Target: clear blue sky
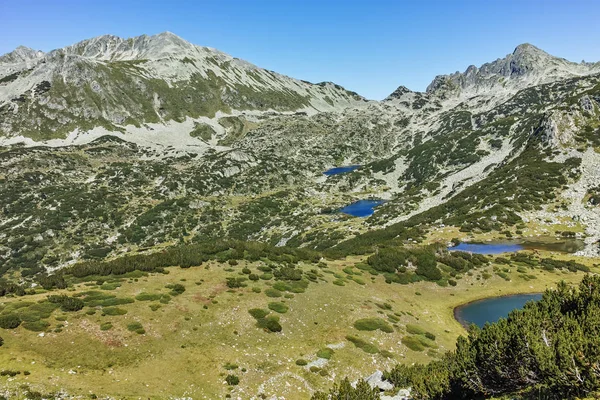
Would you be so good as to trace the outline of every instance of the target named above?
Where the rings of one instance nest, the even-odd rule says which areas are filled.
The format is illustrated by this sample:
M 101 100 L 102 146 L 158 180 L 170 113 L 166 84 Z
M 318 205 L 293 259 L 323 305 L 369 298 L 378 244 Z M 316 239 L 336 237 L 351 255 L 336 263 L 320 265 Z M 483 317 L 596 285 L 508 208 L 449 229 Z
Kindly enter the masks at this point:
M 193 43 L 216 48 L 265 68 L 312 82 L 333 81 L 372 99 L 382 99 L 402 84 L 413 90 L 423 90 L 435 75 L 464 70 L 470 64 L 478 65 L 505 56 L 521 43 L 529 42 L 553 54 L 574 61 L 600 61 L 600 0 L 483 0 L 471 1 L 365 0 L 361 1 L 265 0 L 188 1 L 168 0 L 129 1 L 125 0 L 0 0 L 0 55 L 22 45 L 46 51 L 68 45 L 84 39 L 108 33 L 126 37 L 170 31 Z

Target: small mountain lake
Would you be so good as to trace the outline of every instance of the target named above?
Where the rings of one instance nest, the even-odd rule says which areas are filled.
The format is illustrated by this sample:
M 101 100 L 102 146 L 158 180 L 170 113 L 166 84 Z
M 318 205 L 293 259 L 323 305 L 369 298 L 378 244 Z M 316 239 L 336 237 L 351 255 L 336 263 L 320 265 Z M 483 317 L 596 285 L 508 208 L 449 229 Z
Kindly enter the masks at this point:
M 328 176 L 340 174 L 354 171 L 360 167 L 360 165 L 352 165 L 350 166 L 345 166 L 332 168 L 328 170 L 323 172 L 324 175 Z
M 475 324 L 482 328 L 487 322 L 491 323 L 497 321 L 501 318 L 506 318 L 510 312 L 516 309 L 522 309 L 527 302 L 540 300 L 542 296 L 541 292 L 536 294 L 525 294 L 496 297 L 475 301 L 455 308 L 454 313 L 455 319 L 467 328 L 470 324 Z
M 451 251 L 461 251 L 479 254 L 491 255 L 514 252 L 521 250 L 538 250 L 553 251 L 567 253 L 574 253 L 584 248 L 584 241 L 577 239 L 556 239 L 549 238 L 537 240 L 515 240 L 498 242 L 478 243 L 470 243 L 462 242 L 455 246 L 447 248 Z
M 374 213 L 374 208 L 384 203 L 384 200 L 359 200 L 341 209 L 340 208 L 340 212 L 357 217 L 368 217 Z

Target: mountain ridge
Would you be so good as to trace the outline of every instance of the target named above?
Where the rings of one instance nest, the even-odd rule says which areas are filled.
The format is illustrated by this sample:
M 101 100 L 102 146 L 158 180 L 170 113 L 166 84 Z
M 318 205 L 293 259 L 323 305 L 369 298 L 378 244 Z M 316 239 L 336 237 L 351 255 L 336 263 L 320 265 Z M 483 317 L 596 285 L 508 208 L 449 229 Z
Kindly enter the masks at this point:
M 517 46 L 513 52 L 504 57 L 491 62 L 484 63 L 479 67 L 471 65 L 463 72 L 457 72 L 450 74 L 436 76 L 426 89 L 425 93 L 449 96 L 463 97 L 484 94 L 500 90 L 505 88 L 512 92 L 528 87 L 557 80 L 600 73 L 600 63 L 575 63 L 559 57 L 554 56 L 529 43 L 524 43 Z

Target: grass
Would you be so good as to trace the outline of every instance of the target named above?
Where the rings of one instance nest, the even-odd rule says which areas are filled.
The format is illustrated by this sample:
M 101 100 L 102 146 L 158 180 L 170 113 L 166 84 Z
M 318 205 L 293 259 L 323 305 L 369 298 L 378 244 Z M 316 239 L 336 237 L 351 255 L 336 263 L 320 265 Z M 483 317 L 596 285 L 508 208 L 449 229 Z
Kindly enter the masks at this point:
M 321 348 L 316 354 L 317 357 L 320 358 L 326 359 L 330 360 L 334 353 L 334 350 L 330 348 Z
M 379 350 L 376 346 L 358 337 L 350 335 L 349 334 L 346 338 L 346 339 L 351 342 L 358 348 L 369 354 L 376 354 L 380 351 Z
M 269 297 L 274 298 L 282 297 L 282 295 L 281 291 L 271 288 L 265 290 L 265 295 Z
M 169 274 L 151 274 L 136 281 L 123 281 L 115 292 L 94 291 L 104 295 L 133 299 L 133 303 L 101 308 L 93 315 L 86 314 L 90 307 L 68 314 L 68 322 L 59 333 L 52 332 L 60 323 L 54 318 L 64 314 L 55 309 L 46 320 L 51 325 L 44 329 L 45 337 L 21 327 L 14 330 L 0 330 L 5 342 L 0 353 L 0 363 L 4 369 L 23 370 L 25 364 L 32 374 L 26 379 L 22 374 L 5 383 L 7 390 L 19 390 L 20 385 L 36 383 L 36 390 L 49 393 L 63 389 L 82 396 L 92 393 L 122 398 L 206 397 L 211 398 L 244 397 L 243 393 L 256 392 L 261 384 L 267 396 L 277 395 L 296 400 L 311 397 L 306 385 L 318 389 L 330 387 L 330 376 L 367 376 L 373 373 L 371 358 L 376 356 L 379 370 L 389 368 L 397 362 L 424 363 L 452 348 L 458 336 L 466 331 L 453 317 L 453 307 L 479 298 L 518 293 L 541 291 L 562 279 L 578 282 L 584 274 L 527 270 L 537 278 L 529 281 L 520 278 L 516 267 L 511 267 L 511 283 L 493 274 L 487 281 L 466 274 L 455 287 L 441 287 L 435 283 L 419 282 L 407 287 L 386 283 L 381 275 L 363 285 L 334 286 L 326 273 L 321 275 L 329 282 L 311 283 L 304 291 L 285 301 L 287 312 L 282 314 L 268 308 L 265 293 L 272 281 L 257 281 L 251 286 L 229 292 L 224 282 L 228 274 L 216 263 L 211 263 L 211 268 L 168 268 Z M 0 314 L 25 312 L 46 298 L 48 292 L 29 296 L 0 299 Z M 303 362 L 330 351 L 323 343 L 347 344 L 336 348 L 327 367 L 328 378 L 301 367 Z M 386 320 L 391 314 L 400 329 L 387 334 L 379 329 L 357 331 L 353 324 L 362 320 L 380 319 L 390 326 Z M 248 371 L 237 373 L 241 381 L 230 392 L 224 383 L 226 363 L 244 366 Z M 147 294 L 169 295 L 170 289 L 165 286 L 174 282 L 182 282 L 187 286 L 184 292 L 162 304 L 154 295 L 147 301 Z M 328 269 L 338 273 L 361 262 L 360 256 L 327 263 Z M 70 290 L 56 292 L 73 296 L 91 291 L 83 283 Z M 198 372 L 188 367 L 189 363 L 219 366 Z M 266 325 L 278 323 L 282 333 L 271 332 Z M 293 376 L 280 375 L 297 361 Z M 420 350 L 405 351 L 400 341 Z M 193 282 L 203 279 L 203 285 L 185 284 L 182 279 Z M 255 272 L 260 261 L 247 266 Z M 79 371 L 76 375 L 67 372 L 74 368 Z M 104 301 L 110 297 L 101 296 L 95 300 Z M 253 287 L 261 288 L 261 293 L 254 293 Z M 302 265 L 307 270 L 316 266 Z M 135 332 L 144 329 L 144 336 Z M 53 375 L 53 380 L 41 379 Z
M 272 302 L 268 304 L 268 308 L 273 311 L 280 313 L 287 313 L 289 309 L 289 308 L 286 304 L 279 302 Z
M 390 333 L 394 332 L 394 328 L 384 320 L 380 318 L 363 318 L 365 319 L 360 319 L 355 322 L 354 325 L 355 328 L 360 331 L 372 331 L 379 330 L 386 333 Z

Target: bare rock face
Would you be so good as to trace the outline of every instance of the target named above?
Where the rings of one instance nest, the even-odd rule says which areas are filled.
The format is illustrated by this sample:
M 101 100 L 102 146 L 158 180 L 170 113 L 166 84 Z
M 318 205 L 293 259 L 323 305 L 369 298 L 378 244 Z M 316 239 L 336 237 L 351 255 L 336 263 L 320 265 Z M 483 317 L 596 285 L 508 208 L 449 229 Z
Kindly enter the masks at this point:
M 427 87 L 426 92 L 444 97 L 453 96 L 471 96 L 479 94 L 493 94 L 504 91 L 515 91 L 530 86 L 573 77 L 588 75 L 600 72 L 600 65 L 596 63 L 574 63 L 561 58 L 555 57 L 530 44 L 523 44 L 516 47 L 513 52 L 505 57 L 478 67 L 472 65 L 468 67 L 464 73 L 456 72 L 449 75 L 442 75 L 435 77 L 431 84 Z
M 553 147 L 557 148 L 564 144 L 568 143 L 572 137 L 568 132 L 564 130 L 560 130 L 556 120 L 561 118 L 554 113 L 547 116 L 543 121 L 540 128 L 541 130 L 541 138 L 543 142 Z

